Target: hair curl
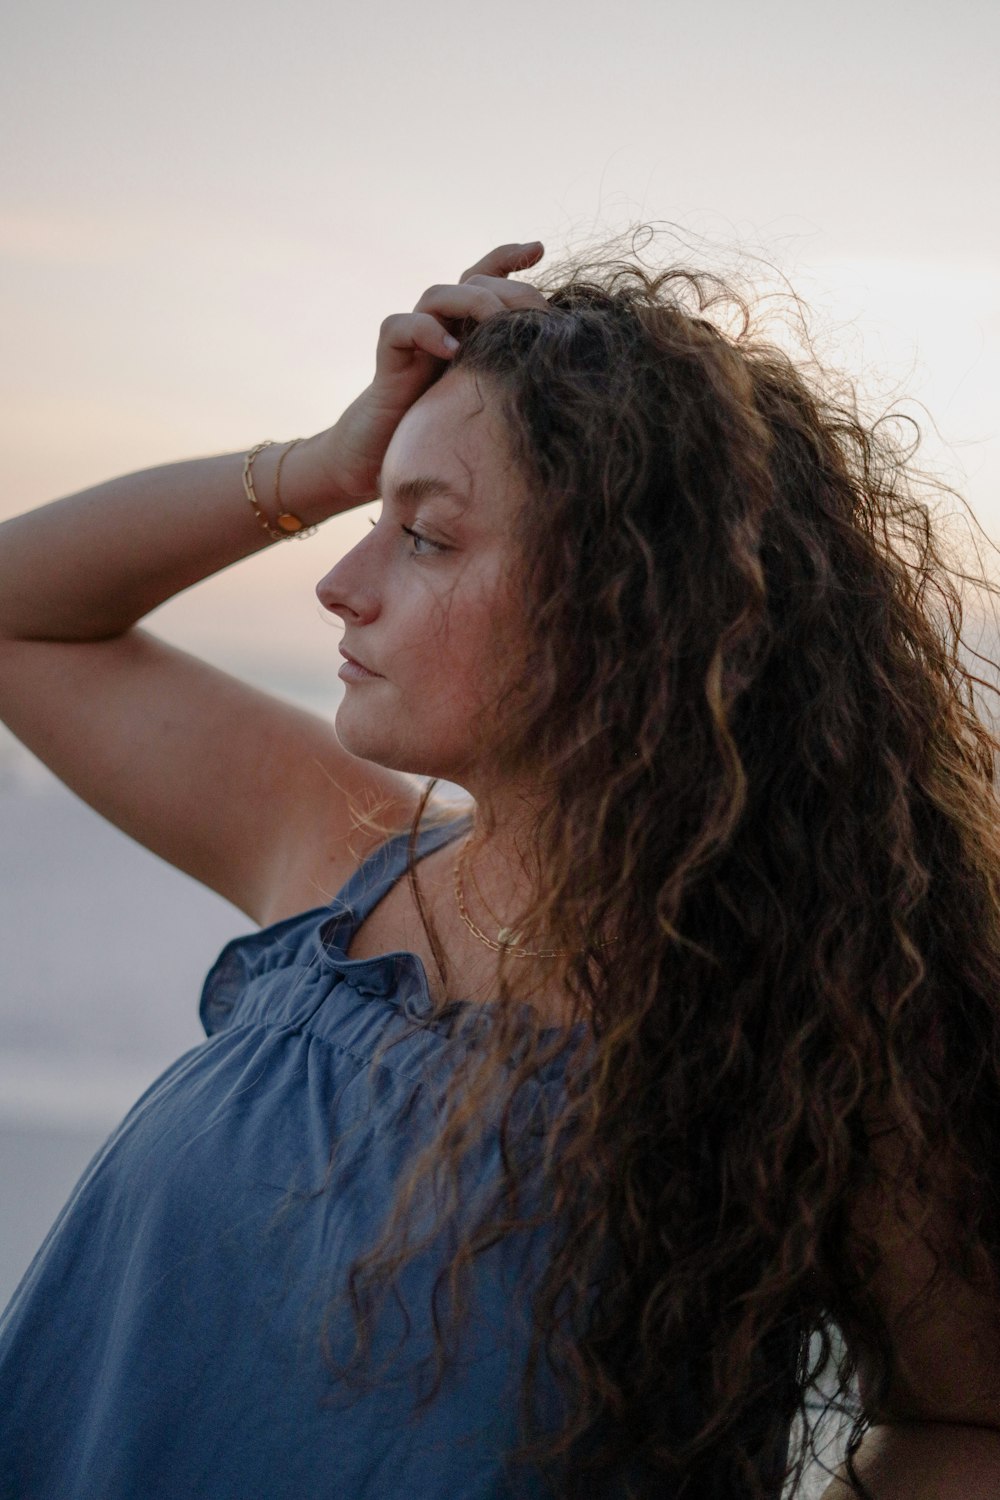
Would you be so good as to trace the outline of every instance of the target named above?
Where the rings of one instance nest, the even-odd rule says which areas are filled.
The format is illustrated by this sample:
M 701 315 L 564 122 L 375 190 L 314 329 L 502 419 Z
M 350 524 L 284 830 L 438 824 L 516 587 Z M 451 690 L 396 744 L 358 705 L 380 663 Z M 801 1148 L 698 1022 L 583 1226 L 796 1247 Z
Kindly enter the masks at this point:
M 362 1348 L 373 1300 L 416 1249 L 400 1231 L 433 1180 L 445 1213 L 462 1221 L 457 1253 L 440 1275 L 457 1329 L 470 1265 L 498 1235 L 545 1223 L 558 1231 L 534 1298 L 522 1457 L 548 1469 L 557 1495 L 598 1494 L 625 1472 L 636 1496 L 770 1496 L 801 1475 L 824 1409 L 850 1412 L 852 1452 L 867 1424 L 853 1391 L 860 1349 L 874 1400 L 890 1386 L 896 1352 L 873 1286 L 883 1252 L 856 1209 L 874 1190 L 893 1203 L 938 1202 L 946 1180 L 948 1214 L 916 1225 L 937 1257 L 950 1256 L 971 1280 L 1000 1267 L 995 1155 L 1000 1102 L 1000 841 L 993 781 L 996 742 L 976 708 L 977 679 L 963 654 L 960 576 L 940 543 L 911 453 L 890 421 L 865 421 L 852 394 L 760 335 L 747 301 L 716 276 L 680 267 L 652 272 L 631 256 L 548 279 L 549 311 L 509 311 L 466 329 L 454 364 L 502 406 L 514 458 L 531 488 L 514 539 L 528 644 L 503 706 L 508 732 L 495 754 L 506 772 L 538 776 L 536 900 L 522 917 L 575 952 L 561 966 L 571 1025 L 558 1033 L 530 1022 L 531 966 L 501 965 L 500 1000 L 455 1078 L 440 1136 L 416 1161 L 378 1243 L 353 1269 L 350 1284 Z M 461 1163 L 485 1128 L 501 1131 L 505 1177 L 474 1217 L 458 1206 Z M 557 1371 L 568 1396 L 562 1429 L 532 1435 L 530 1386 L 542 1359 Z M 568 1062 L 559 1108 L 539 1133 L 537 1108 L 518 1109 L 529 1083 L 558 1054 Z M 545 1208 L 524 1186 L 541 1159 Z M 439 1327 L 439 1368 L 451 1345 Z M 890 1130 L 893 1169 L 879 1143 Z

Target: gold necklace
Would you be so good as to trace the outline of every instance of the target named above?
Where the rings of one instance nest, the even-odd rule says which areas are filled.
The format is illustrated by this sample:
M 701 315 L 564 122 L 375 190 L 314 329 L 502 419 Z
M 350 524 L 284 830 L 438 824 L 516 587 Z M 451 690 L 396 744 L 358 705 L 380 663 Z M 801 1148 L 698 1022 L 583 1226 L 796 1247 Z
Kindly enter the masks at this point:
M 466 842 L 461 849 L 455 861 L 453 873 L 456 904 L 460 918 L 473 935 L 482 943 L 496 953 L 505 952 L 510 956 L 520 958 L 533 957 L 552 958 L 560 956 L 571 956 L 572 950 L 529 950 L 520 946 L 521 934 L 506 927 L 500 927 L 495 941 L 482 931 L 471 918 L 465 906 L 462 877 L 469 846 Z M 597 946 L 605 946 L 618 940 L 612 937 Z

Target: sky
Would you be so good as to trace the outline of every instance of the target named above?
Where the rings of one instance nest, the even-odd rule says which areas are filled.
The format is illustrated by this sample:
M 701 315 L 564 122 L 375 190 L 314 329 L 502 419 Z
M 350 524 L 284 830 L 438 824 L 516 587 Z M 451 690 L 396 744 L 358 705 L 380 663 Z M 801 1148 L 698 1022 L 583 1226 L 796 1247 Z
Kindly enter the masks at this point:
M 928 435 L 927 460 L 964 491 L 990 539 L 1000 539 L 1000 206 L 998 195 L 1000 8 L 990 0 L 898 3 L 702 3 L 515 0 L 501 9 L 437 0 L 350 5 L 177 0 L 168 7 L 137 0 L 24 0 L 8 11 L 0 67 L 5 153 L 0 172 L 0 417 L 5 473 L 0 518 L 130 469 L 325 428 L 370 378 L 377 329 L 385 314 L 410 307 L 427 284 L 453 278 L 495 242 L 541 237 L 553 256 L 645 222 L 673 225 L 690 261 L 776 267 L 813 306 L 821 350 L 878 396 L 908 394 Z M 168 604 L 152 621 L 164 635 L 246 675 L 307 692 L 340 662 L 311 590 L 315 581 L 363 531 L 366 515 L 355 511 L 307 542 L 277 547 Z

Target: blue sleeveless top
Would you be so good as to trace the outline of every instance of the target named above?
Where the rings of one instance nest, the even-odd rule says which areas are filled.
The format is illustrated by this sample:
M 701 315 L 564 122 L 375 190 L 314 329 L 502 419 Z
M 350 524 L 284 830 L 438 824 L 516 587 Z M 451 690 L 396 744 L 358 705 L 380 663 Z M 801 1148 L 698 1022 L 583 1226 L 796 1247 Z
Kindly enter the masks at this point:
M 518 1403 L 528 1343 L 531 1292 L 547 1249 L 545 1230 L 505 1237 L 476 1258 L 472 1284 L 472 1313 L 432 1403 L 417 1410 L 428 1388 L 433 1335 L 432 1291 L 451 1244 L 447 1231 L 405 1268 L 375 1323 L 372 1351 L 376 1385 L 360 1392 L 334 1379 L 322 1343 L 343 1359 L 354 1345 L 349 1312 L 328 1312 L 354 1258 L 370 1245 L 416 1145 L 431 1139 L 456 1037 L 432 1004 L 420 958 L 403 951 L 353 961 L 346 956 L 354 932 L 406 869 L 407 833 L 377 848 L 331 903 L 229 943 L 207 976 L 200 1007 L 207 1040 L 186 1053 L 145 1092 L 91 1163 L 43 1244 L 0 1321 L 0 1495 L 5 1500 L 289 1500 L 492 1500 L 517 1494 L 535 1500 L 552 1493 L 537 1472 L 519 1469 L 515 1486 L 503 1460 L 519 1443 Z M 469 1164 L 468 1191 L 500 1177 L 498 1136 L 488 1129 Z M 415 854 L 422 858 L 467 830 L 465 817 L 422 829 Z M 544 1371 L 535 1410 L 543 1428 L 560 1417 L 554 1384 Z M 558 1059 L 532 1079 L 535 1103 L 562 1086 Z
M 390 1361 L 374 1392 L 338 1391 L 320 1343 L 326 1312 L 345 1272 L 381 1224 L 415 1141 L 428 1138 L 452 1043 L 433 1011 L 422 963 L 404 951 L 354 961 L 345 957 L 354 931 L 405 870 L 408 834 L 376 849 L 331 904 L 230 942 L 208 974 L 200 1004 L 207 1040 L 184 1055 L 140 1098 L 90 1165 L 33 1261 L 0 1323 L 0 1492 L 6 1500 L 154 1500 L 342 1497 L 346 1500 L 507 1495 L 503 1453 L 517 1444 L 516 1405 L 526 1345 L 515 1294 L 541 1247 L 534 1235 L 478 1257 L 472 1318 L 434 1404 L 416 1414 L 433 1344 L 429 1295 L 446 1250 L 421 1255 L 398 1280 L 403 1305 L 390 1300 L 378 1325 L 372 1358 Z M 420 858 L 466 831 L 467 817 L 421 830 L 416 851 Z M 354 1347 L 350 1315 L 342 1308 L 325 1335 L 343 1357 Z M 499 1173 L 497 1139 L 486 1137 L 474 1172 Z M 372 1054 L 397 1032 L 401 1039 L 371 1068 Z M 558 1064 L 538 1086 L 558 1084 Z

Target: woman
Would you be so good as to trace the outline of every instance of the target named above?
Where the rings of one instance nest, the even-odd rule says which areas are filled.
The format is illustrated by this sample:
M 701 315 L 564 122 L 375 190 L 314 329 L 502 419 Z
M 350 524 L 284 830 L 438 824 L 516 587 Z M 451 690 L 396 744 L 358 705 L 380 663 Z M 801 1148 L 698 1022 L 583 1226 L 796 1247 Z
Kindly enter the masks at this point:
M 9 1496 L 572 1496 L 775 1497 L 799 1473 L 816 1377 L 848 1403 L 860 1377 L 850 1472 L 829 1493 L 918 1497 L 1000 1492 L 995 1125 L 1000 1079 L 1000 909 L 993 750 L 960 658 L 958 600 L 899 451 L 742 326 L 723 332 L 724 290 L 709 277 L 611 263 L 540 289 L 508 277 L 537 263 L 540 245 L 509 245 L 382 326 L 374 382 L 332 429 L 305 441 L 133 474 L 6 524 L 0 549 L 0 680 L 7 723 L 73 787 L 134 837 L 243 908 L 264 930 L 225 949 L 201 998 L 208 1038 L 145 1094 L 89 1169 L 10 1305 L 0 1341 L 0 1440 Z M 381 494 L 375 529 L 319 582 L 318 597 L 345 625 L 337 731 L 193 661 L 133 627 L 162 600 L 240 557 Z M 466 788 L 473 806 L 457 816 L 432 797 L 440 777 Z

